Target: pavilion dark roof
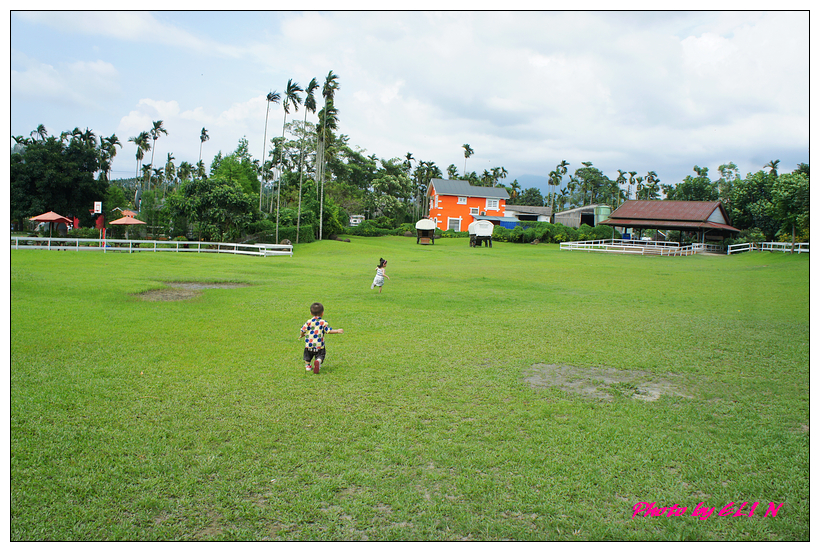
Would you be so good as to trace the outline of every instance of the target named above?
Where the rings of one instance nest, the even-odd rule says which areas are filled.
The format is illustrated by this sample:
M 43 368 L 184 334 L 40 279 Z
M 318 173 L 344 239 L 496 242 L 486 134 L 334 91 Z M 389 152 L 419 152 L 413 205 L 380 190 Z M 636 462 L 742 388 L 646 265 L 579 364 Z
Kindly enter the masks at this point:
M 610 214 L 609 218 L 601 223 L 612 226 L 647 228 L 696 229 L 707 230 L 711 229 L 735 232 L 740 231 L 730 225 L 729 217 L 720 201 L 702 201 L 630 200 L 623 204 Z

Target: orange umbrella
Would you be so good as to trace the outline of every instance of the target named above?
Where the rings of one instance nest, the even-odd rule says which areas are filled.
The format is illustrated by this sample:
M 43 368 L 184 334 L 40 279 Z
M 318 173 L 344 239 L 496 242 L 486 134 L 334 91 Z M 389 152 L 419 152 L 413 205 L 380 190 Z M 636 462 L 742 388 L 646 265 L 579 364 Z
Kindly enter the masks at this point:
M 125 216 L 121 218 L 110 222 L 111 225 L 133 225 L 146 224 L 146 222 L 136 219 L 131 216 Z M 127 230 L 126 232 L 126 240 L 127 238 Z
M 66 217 L 58 214 L 52 211 L 33 217 L 30 217 L 30 220 L 38 222 L 59 223 L 71 224 L 73 221 Z M 50 238 L 52 233 L 52 227 L 51 223 L 49 227 L 50 231 Z

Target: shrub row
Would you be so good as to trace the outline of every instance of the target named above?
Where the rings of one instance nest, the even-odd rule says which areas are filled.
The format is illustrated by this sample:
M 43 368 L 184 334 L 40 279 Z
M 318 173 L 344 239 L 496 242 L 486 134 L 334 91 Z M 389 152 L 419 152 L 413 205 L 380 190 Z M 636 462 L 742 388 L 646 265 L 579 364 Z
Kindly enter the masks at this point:
M 267 230 L 248 237 L 246 243 L 268 243 L 272 244 L 277 243 L 275 230 Z M 299 237 L 298 244 L 314 242 L 316 240 L 315 233 L 316 231 L 312 225 L 301 225 L 299 229 Z M 297 233 L 297 226 L 280 226 L 278 233 L 279 243 L 287 239 L 293 244 L 297 243 L 296 237 Z
M 620 239 L 621 235 L 616 229 L 613 234 L 613 228 L 608 226 L 601 226 L 591 227 L 583 223 L 578 229 L 558 224 L 554 224 L 546 222 L 534 222 L 530 223 L 523 223 L 511 229 L 495 226 L 493 232 L 493 239 L 513 243 L 530 243 L 536 240 L 547 243 L 557 243 L 569 241 L 580 241 L 609 239 L 613 238 Z

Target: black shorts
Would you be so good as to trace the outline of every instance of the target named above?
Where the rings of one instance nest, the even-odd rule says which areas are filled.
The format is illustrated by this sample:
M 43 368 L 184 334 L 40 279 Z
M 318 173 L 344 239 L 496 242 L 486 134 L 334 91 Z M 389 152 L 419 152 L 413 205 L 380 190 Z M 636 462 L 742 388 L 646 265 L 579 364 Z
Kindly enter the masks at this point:
M 313 349 L 305 348 L 303 357 L 304 361 L 309 363 L 315 358 L 321 362 L 325 362 L 324 361 L 326 354 L 326 348 L 318 349 Z

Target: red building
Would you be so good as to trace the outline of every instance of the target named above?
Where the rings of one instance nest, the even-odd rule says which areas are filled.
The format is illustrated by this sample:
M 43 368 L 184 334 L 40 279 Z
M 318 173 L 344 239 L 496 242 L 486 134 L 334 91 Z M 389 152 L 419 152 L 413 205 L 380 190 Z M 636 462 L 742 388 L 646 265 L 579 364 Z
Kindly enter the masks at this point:
M 505 203 L 509 196 L 505 188 L 471 186 L 469 182 L 457 180 L 432 179 L 428 187 L 427 194 L 429 205 L 428 217 L 435 221 L 437 227 L 441 230 L 467 231 L 467 227 L 479 217 L 503 217 L 505 209 Z

